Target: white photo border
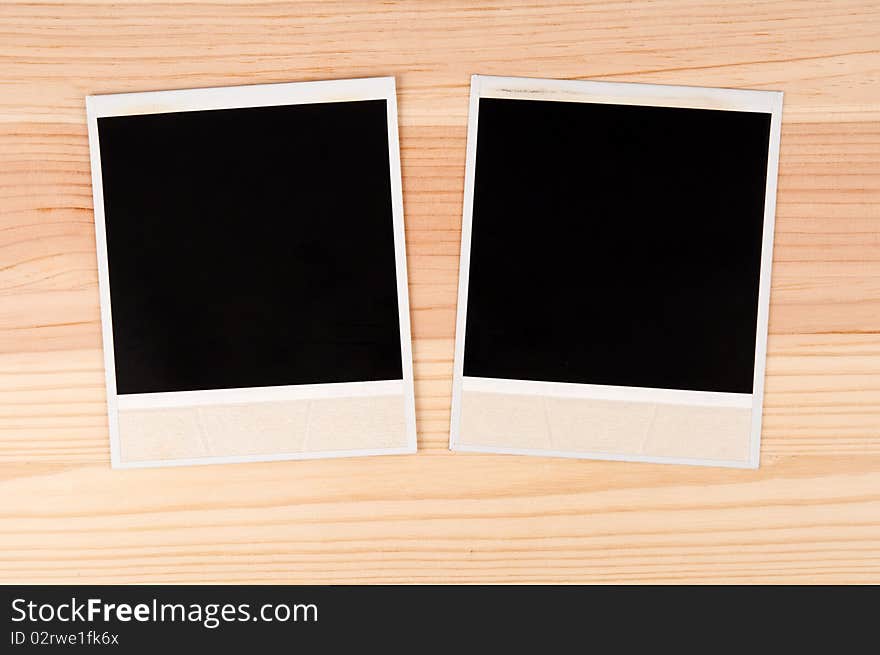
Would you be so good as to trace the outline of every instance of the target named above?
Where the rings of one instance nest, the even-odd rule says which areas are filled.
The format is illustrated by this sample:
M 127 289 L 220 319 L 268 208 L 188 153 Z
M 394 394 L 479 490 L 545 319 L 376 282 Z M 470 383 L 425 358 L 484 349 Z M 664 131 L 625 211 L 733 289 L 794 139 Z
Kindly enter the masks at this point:
M 396 89 L 395 77 L 367 78 L 250 85 L 86 96 L 86 106 L 92 180 L 102 332 L 110 439 L 111 463 L 114 468 L 126 468 L 380 455 L 415 453 L 417 448 L 412 350 L 405 240 Z M 403 375 L 401 380 L 355 382 L 137 394 L 117 395 L 106 230 L 98 123 L 102 117 L 355 101 L 385 100 L 386 104 L 401 355 Z M 299 452 L 265 455 L 221 456 L 130 462 L 121 462 L 118 412 L 120 407 L 140 409 L 324 398 L 348 398 L 373 395 L 398 395 L 404 396 L 406 445 L 402 447 L 312 452 Z
M 749 90 L 578 80 L 562 80 L 475 75 L 471 77 L 457 313 L 449 449 L 455 451 L 526 455 L 750 468 L 759 468 L 760 446 L 768 331 L 783 93 L 778 91 Z M 753 386 L 752 394 L 695 391 L 466 377 L 463 373 L 465 331 L 466 327 L 479 105 L 480 98 L 520 99 L 755 112 L 770 114 L 771 119 L 765 195 Z M 688 406 L 751 407 L 749 454 L 748 461 L 610 454 L 606 453 L 463 445 L 459 441 L 462 412 L 462 394 L 465 386 L 475 391 L 526 395 L 678 404 Z

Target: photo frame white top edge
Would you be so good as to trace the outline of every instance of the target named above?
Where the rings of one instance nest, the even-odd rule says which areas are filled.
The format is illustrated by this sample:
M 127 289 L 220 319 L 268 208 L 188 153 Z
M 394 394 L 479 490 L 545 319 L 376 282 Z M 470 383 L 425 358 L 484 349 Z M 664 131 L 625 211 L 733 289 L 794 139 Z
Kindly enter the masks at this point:
M 87 115 L 90 119 L 111 116 L 135 115 L 257 107 L 382 99 L 388 100 L 396 96 L 395 77 L 383 77 L 262 84 L 94 95 L 86 96 Z
M 783 91 L 753 90 L 712 87 L 682 86 L 632 82 L 614 82 L 587 80 L 559 80 L 535 78 L 472 75 L 472 86 L 477 92 L 478 97 L 520 99 L 608 104 L 618 104 L 741 111 L 777 114 L 782 113 Z

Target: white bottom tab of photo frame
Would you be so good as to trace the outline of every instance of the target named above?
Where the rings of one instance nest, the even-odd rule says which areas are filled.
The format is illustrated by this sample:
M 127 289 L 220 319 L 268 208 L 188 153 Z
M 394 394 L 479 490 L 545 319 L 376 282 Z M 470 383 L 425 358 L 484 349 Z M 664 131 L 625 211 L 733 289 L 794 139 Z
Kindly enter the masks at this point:
M 117 440 L 114 444 L 114 460 L 121 468 L 376 455 L 415 453 L 415 419 L 410 410 L 403 380 L 188 392 L 122 395 L 116 397 Z
M 451 448 L 460 451 L 706 465 L 753 468 L 758 464 L 760 426 L 760 408 L 753 410 L 753 394 L 698 392 L 463 377 L 459 407 L 460 415 L 452 421 L 458 428 L 452 435 Z

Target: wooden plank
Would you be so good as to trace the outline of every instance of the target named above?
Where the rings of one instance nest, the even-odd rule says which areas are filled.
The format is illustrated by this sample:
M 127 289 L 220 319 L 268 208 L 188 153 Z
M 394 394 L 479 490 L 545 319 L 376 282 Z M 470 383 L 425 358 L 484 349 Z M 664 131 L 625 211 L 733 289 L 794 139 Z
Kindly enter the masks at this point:
M 664 581 L 880 582 L 880 10 L 874 0 L 827 3 L 630 2 L 326 2 L 7 2 L 0 4 L 0 582 L 139 582 Z M 473 73 L 783 89 L 785 99 L 761 470 L 743 471 L 457 454 L 447 451 L 468 85 Z M 397 75 L 413 327 L 420 454 L 416 456 L 129 471 L 109 470 L 84 98 L 85 94 L 390 74 Z

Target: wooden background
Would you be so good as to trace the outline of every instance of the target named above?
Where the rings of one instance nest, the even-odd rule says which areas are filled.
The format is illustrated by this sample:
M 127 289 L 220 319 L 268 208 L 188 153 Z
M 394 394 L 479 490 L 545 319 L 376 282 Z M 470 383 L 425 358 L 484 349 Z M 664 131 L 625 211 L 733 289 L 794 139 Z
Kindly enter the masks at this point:
M 0 582 L 204 582 L 667 581 L 880 582 L 880 4 L 875 0 L 839 2 L 519 2 L 144 2 L 1 0 L 0 5 Z M 454 454 L 447 447 L 469 77 L 473 73 L 744 87 L 785 91 L 762 464 L 758 471 Z M 420 454 L 414 456 L 126 471 L 109 469 L 92 206 L 84 101 L 86 94 L 376 75 L 397 75 L 413 327 Z

